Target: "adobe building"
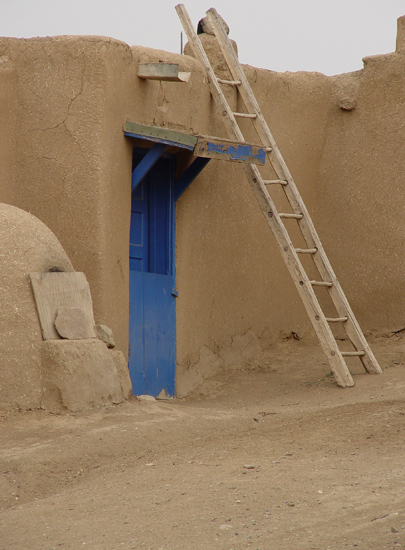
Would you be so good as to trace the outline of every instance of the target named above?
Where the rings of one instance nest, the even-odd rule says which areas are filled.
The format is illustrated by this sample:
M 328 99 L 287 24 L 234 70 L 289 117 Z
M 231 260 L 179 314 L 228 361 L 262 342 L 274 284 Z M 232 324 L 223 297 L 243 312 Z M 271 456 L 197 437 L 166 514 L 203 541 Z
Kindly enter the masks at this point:
M 200 164 L 185 184 L 184 174 L 195 159 L 187 143 L 187 136 L 228 136 L 211 97 L 204 68 L 194 57 L 129 45 L 106 37 L 63 36 L 27 39 L 0 38 L 0 202 L 23 209 L 40 219 L 56 235 L 75 271 L 84 272 L 90 285 L 95 322 L 112 328 L 117 348 L 129 361 L 134 394 L 146 393 L 185 396 L 215 371 L 258 359 L 263 349 L 291 332 L 308 337 L 313 330 L 277 247 L 248 184 L 240 164 L 215 159 Z M 405 16 L 399 19 L 396 52 L 365 58 L 363 70 L 331 77 L 318 73 L 280 73 L 248 66 L 243 67 L 271 130 L 301 192 L 333 266 L 365 334 L 382 333 L 405 328 L 405 216 Z M 133 173 L 155 144 L 144 126 L 167 130 L 168 146 L 132 194 Z M 192 73 L 187 82 L 167 82 L 137 77 L 139 65 L 158 62 L 179 64 L 180 71 Z M 221 70 L 212 37 L 208 37 L 213 63 Z M 257 138 L 251 133 L 248 140 L 255 144 Z

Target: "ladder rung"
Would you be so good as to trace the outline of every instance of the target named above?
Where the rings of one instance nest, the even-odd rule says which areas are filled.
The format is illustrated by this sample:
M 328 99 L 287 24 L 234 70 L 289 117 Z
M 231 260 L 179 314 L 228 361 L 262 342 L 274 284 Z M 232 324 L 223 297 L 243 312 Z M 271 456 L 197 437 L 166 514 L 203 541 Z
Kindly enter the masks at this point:
M 299 248 L 295 248 L 295 250 L 297 253 L 306 254 L 315 254 L 317 252 L 317 248 L 305 249 Z
M 303 214 L 284 213 L 283 213 L 279 213 L 280 218 L 293 219 L 301 219 L 303 218 Z
M 243 83 L 239 80 L 226 80 L 218 78 L 217 77 L 217 81 L 221 84 L 236 86 L 240 85 Z
M 333 323 L 334 322 L 345 322 L 349 319 L 348 318 L 346 315 L 345 317 L 333 318 L 326 318 L 326 321 Z
M 365 355 L 365 351 L 357 351 L 349 352 L 341 351 L 341 355 L 344 356 L 363 356 Z
M 317 281 L 313 280 L 309 283 L 313 286 L 321 286 L 332 287 L 333 285 L 333 283 L 331 282 L 321 281 Z
M 233 112 L 233 115 L 236 117 L 245 118 L 249 118 L 253 119 L 257 118 L 257 115 L 255 114 L 249 113 L 245 113 Z
M 284 185 L 288 185 L 288 181 L 284 180 L 280 180 L 279 179 L 275 180 L 263 180 L 263 182 L 265 185 L 276 184 Z

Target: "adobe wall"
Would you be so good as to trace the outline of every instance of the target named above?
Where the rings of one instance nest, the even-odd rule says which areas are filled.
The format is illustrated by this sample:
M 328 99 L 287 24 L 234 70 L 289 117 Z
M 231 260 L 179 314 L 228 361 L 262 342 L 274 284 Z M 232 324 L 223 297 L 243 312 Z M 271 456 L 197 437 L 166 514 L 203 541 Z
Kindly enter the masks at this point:
M 77 271 L 84 271 L 91 286 L 96 322 L 112 327 L 119 350 L 128 353 L 128 243 L 130 216 L 131 141 L 123 136 L 122 127 L 126 120 L 206 134 L 226 136 L 219 117 L 215 113 L 202 67 L 193 58 L 139 47 L 132 48 L 116 40 L 99 37 L 59 37 L 24 40 L 0 39 L 0 112 L 3 128 L 1 138 L 0 202 L 7 202 L 34 213 L 57 235 Z M 318 228 L 325 247 L 363 328 L 367 331 L 393 330 L 401 326 L 404 295 L 402 179 L 404 124 L 404 47 L 396 53 L 367 61 L 364 71 L 330 78 L 317 73 L 281 73 L 246 67 L 247 73 L 265 115 Z M 308 320 L 275 244 L 239 165 L 213 160 L 179 200 L 176 209 L 177 327 L 178 392 L 183 395 L 211 370 L 258 357 L 263 346 L 292 331 L 302 335 L 311 333 Z M 180 62 L 181 69 L 193 72 L 188 84 L 142 81 L 136 77 L 138 62 Z M 339 100 L 349 97 L 357 102 L 353 111 L 341 110 Z

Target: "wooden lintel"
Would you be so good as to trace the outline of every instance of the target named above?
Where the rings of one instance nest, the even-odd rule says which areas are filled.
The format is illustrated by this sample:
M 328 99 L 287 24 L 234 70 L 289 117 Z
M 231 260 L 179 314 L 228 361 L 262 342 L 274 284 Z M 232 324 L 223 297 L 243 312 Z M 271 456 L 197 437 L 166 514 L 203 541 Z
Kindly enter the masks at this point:
M 195 156 L 219 159 L 240 162 L 245 162 L 251 164 L 257 164 L 264 165 L 266 158 L 266 152 L 265 147 L 251 144 L 234 141 L 209 138 L 198 138 L 194 151 Z
M 175 82 L 188 82 L 191 74 L 190 72 L 179 72 L 179 64 L 163 63 L 148 63 L 146 64 L 139 64 L 137 76 L 142 79 Z
M 160 127 L 150 126 L 126 121 L 123 128 L 126 136 L 131 137 L 135 137 L 141 139 L 146 139 L 158 143 L 162 143 L 187 149 L 191 151 L 193 150 L 197 142 L 197 137 L 192 135 L 173 130 Z
M 150 126 L 126 121 L 123 128 L 126 136 L 186 149 L 193 151 L 195 157 L 199 157 L 249 163 L 263 165 L 266 158 L 266 147 L 244 142 L 240 142 L 223 138 L 193 135 L 175 130 L 154 126 Z

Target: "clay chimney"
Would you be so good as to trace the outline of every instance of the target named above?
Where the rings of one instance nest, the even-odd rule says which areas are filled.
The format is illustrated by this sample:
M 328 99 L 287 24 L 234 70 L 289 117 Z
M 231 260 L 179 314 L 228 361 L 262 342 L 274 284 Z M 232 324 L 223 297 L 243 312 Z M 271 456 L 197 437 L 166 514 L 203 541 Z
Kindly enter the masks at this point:
M 399 53 L 404 53 L 405 55 L 405 15 L 397 19 L 397 27 L 396 48 L 396 52 Z

